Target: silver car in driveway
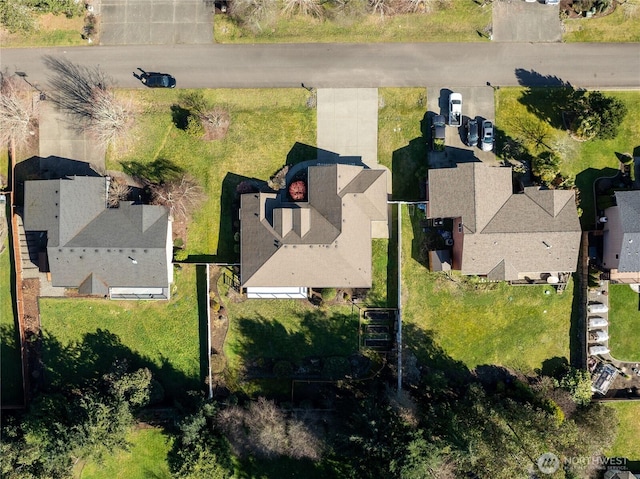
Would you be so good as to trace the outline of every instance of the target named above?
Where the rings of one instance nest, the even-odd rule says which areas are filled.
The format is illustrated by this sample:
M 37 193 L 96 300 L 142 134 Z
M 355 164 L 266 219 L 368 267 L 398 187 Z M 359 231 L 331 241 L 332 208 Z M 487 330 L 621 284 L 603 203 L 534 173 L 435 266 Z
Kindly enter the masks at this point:
M 494 128 L 492 122 L 488 120 L 484 120 L 482 123 L 482 130 L 481 149 L 484 151 L 490 151 L 493 149 L 494 135 Z

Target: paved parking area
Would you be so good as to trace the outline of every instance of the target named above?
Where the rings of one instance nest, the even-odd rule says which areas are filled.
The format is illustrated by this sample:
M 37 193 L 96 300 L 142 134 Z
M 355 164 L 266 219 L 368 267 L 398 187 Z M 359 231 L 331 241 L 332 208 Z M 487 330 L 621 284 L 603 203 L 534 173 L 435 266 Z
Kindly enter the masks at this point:
M 493 41 L 500 42 L 560 42 L 562 38 L 562 28 L 559 16 L 559 5 L 546 5 L 540 0 L 530 3 L 523 0 L 502 0 L 493 2 L 492 11 Z
M 462 94 L 463 127 L 458 128 L 447 126 L 445 134 L 445 151 L 440 153 L 429 151 L 429 167 L 434 168 L 453 166 L 457 163 L 476 161 L 481 161 L 493 164 L 496 160 L 494 152 L 486 152 L 477 147 L 469 147 L 464 143 L 466 122 L 471 118 L 477 119 L 479 124 L 486 119 L 494 121 L 495 117 L 494 90 L 488 87 L 470 87 L 456 88 L 455 91 Z M 448 102 L 449 94 L 454 90 L 447 88 L 429 88 L 427 94 L 428 117 L 438 114 L 443 114 L 448 120 Z
M 101 20 L 101 26 L 100 43 L 104 45 L 141 44 L 205 44 L 213 42 L 213 2 L 209 3 L 202 0 L 101 0 L 100 8 Z
M 377 151 L 378 105 L 378 88 L 340 88 L 336 89 L 317 89 L 317 146 L 320 150 L 318 154 L 318 160 L 328 160 L 336 157 L 331 153 L 346 157 L 360 157 L 362 162 L 371 168 L 378 168 Z
M 74 162 L 80 166 L 90 164 L 93 169 L 99 172 L 105 170 L 105 148 L 93 139 L 88 133 L 79 131 L 75 126 L 78 121 L 71 116 L 61 112 L 49 101 L 40 102 L 39 154 L 42 159 L 40 168 L 53 172 L 72 174 L 74 168 L 70 166 Z M 72 169 L 67 171 L 68 167 Z

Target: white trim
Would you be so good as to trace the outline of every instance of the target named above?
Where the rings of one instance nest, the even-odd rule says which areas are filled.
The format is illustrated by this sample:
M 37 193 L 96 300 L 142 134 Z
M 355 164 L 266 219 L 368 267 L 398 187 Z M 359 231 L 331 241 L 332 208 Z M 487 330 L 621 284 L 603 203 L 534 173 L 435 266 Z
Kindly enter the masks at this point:
M 306 299 L 308 295 L 308 287 L 248 287 L 246 290 L 248 298 L 253 299 Z

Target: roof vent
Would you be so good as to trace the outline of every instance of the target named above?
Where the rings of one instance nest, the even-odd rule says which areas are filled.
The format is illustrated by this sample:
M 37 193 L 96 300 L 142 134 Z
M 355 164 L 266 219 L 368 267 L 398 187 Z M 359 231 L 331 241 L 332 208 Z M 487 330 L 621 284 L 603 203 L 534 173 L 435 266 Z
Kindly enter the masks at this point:
M 548 249 L 552 248 L 551 247 L 551 245 L 544 241 L 542 241 L 543 245 Z

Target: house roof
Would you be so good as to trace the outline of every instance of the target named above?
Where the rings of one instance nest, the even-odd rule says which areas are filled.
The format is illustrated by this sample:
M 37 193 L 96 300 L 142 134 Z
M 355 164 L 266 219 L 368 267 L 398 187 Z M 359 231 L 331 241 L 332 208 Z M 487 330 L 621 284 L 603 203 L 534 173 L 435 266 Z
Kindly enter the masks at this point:
M 134 204 L 130 202 L 121 202 L 119 208 L 107 208 L 108 179 L 100 177 L 73 177 L 55 180 L 25 181 L 24 225 L 26 231 L 47 231 L 47 250 L 53 286 L 77 287 L 85 294 L 106 294 L 108 287 L 167 287 L 169 283 L 168 270 L 170 258 L 166 248 L 170 241 L 169 215 L 166 207 Z
M 462 217 L 463 235 L 461 270 L 464 274 L 484 275 L 493 280 L 516 280 L 521 274 L 543 272 L 568 272 L 576 269 L 581 231 L 573 191 L 567 190 L 546 190 L 535 187 L 527 187 L 522 194 L 513 194 L 511 168 L 490 167 L 481 163 L 465 163 L 454 168 L 431 170 L 429 174 L 429 211 L 431 217 Z
M 637 190 L 633 191 L 615 191 L 616 202 L 619 210 L 623 235 L 619 260 L 618 271 L 625 272 L 635 272 L 640 271 L 640 191 Z
M 301 286 L 324 287 L 371 287 L 371 221 L 387 221 L 387 202 L 386 170 L 372 170 L 353 165 L 334 164 L 308 167 L 308 201 L 292 203 L 287 200 L 286 193 L 254 193 L 241 195 L 241 280 L 243 287 L 278 287 Z

